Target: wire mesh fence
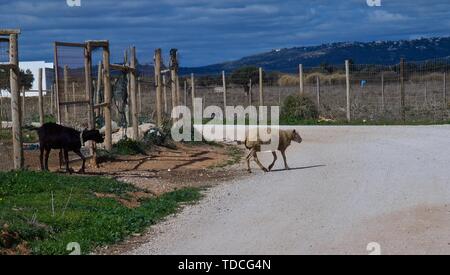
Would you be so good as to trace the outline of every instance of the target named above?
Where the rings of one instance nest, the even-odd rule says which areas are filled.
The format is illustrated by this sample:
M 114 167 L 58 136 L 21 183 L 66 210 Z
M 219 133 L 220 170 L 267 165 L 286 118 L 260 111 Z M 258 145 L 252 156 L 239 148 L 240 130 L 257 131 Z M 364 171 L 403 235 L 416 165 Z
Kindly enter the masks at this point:
M 89 98 L 87 94 L 86 87 L 85 51 L 85 47 L 81 45 L 77 46 L 58 44 L 56 45 L 57 73 L 57 83 L 59 103 L 60 119 L 61 124 L 78 129 L 87 128 L 89 123 L 89 107 L 88 102 Z
M 350 98 L 350 118 L 355 121 L 380 122 L 408 121 L 413 122 L 441 122 L 450 120 L 448 93 L 449 58 L 445 58 L 414 62 L 406 62 L 390 66 L 375 65 L 369 64 L 350 64 L 349 68 Z M 226 101 L 228 106 L 237 106 L 260 105 L 262 89 L 262 103 L 267 106 L 281 106 L 289 95 L 300 94 L 301 86 L 303 87 L 303 94 L 315 102 L 321 117 L 332 120 L 347 120 L 347 89 L 345 64 L 341 66 L 322 65 L 317 67 L 303 68 L 302 85 L 300 85 L 300 75 L 269 72 L 264 71 L 261 90 L 259 76 L 257 71 L 244 77 L 233 73 L 227 74 L 225 78 L 226 88 Z M 204 106 L 213 105 L 224 106 L 223 90 L 223 79 L 221 74 L 195 76 L 195 96 L 203 99 Z M 190 78 L 186 77 L 187 84 L 191 83 Z M 188 99 L 188 107 L 192 105 Z

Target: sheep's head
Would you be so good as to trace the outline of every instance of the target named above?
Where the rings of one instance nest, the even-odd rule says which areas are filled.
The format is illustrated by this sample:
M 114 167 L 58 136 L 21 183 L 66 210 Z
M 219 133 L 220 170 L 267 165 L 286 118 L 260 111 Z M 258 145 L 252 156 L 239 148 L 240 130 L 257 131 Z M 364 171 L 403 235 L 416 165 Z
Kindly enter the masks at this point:
M 302 143 L 303 139 L 302 141 L 302 138 L 299 133 L 295 130 L 293 130 L 292 136 L 292 140 L 298 143 Z

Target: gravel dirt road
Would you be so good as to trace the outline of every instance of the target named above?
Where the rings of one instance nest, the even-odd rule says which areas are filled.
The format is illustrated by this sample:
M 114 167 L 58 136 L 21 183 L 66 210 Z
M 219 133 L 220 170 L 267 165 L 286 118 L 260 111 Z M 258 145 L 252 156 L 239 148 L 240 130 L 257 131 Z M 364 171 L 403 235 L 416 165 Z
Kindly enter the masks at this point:
M 288 152 L 288 161 L 293 170 L 285 171 L 279 170 L 265 174 L 259 171 L 252 176 L 230 182 L 207 191 L 205 199 L 196 205 L 187 207 L 180 213 L 152 229 L 148 242 L 129 253 L 134 254 L 368 254 L 367 245 L 373 241 L 380 244 L 382 254 L 450 254 L 450 126 L 378 127 L 296 127 L 304 139 L 303 145 L 294 144 Z M 259 154 L 266 167 L 271 161 L 271 154 Z M 283 168 L 280 159 L 275 168 Z

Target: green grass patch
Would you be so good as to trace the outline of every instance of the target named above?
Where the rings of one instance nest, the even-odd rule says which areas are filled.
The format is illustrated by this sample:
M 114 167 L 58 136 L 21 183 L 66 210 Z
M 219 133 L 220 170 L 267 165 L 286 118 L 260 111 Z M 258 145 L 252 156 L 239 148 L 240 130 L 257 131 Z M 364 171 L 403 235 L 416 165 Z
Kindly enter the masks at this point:
M 119 242 L 129 235 L 134 233 L 141 232 L 146 228 L 179 209 L 180 204 L 194 202 L 202 197 L 199 189 L 185 189 L 166 194 L 158 198 L 142 200 L 140 207 L 132 209 L 125 207 L 113 198 L 98 198 L 94 193 L 112 194 L 119 198 L 129 198 L 128 192 L 138 191 L 136 187 L 110 179 L 99 177 L 87 177 L 60 175 L 56 174 L 24 171 L 25 172 L 0 172 L 0 230 L 6 226 L 8 231 L 19 236 L 18 242 L 23 241 L 27 242 L 33 254 L 69 254 L 66 250 L 67 245 L 72 242 L 80 243 L 83 254 L 88 254 L 96 247 Z M 0 251 L 6 248 L 4 241 L 0 240 Z M 54 212 L 52 209 L 52 196 Z

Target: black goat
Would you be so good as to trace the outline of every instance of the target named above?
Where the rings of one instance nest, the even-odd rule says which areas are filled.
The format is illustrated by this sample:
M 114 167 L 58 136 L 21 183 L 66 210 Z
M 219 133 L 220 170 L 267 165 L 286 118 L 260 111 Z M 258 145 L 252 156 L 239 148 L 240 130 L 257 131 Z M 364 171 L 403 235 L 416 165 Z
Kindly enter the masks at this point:
M 59 149 L 63 151 L 66 167 L 66 171 L 70 173 L 74 172 L 69 167 L 69 159 L 68 155 L 69 151 L 73 151 L 75 153 L 81 158 L 83 162 L 80 173 L 85 173 L 85 158 L 81 152 L 81 147 L 88 141 L 93 141 L 97 143 L 104 143 L 104 138 L 98 130 L 85 130 L 81 132 L 71 128 L 66 127 L 53 123 L 47 123 L 37 129 L 40 143 L 40 162 L 42 171 L 48 171 L 48 162 L 50 153 L 52 149 Z M 45 164 L 44 161 L 44 151 L 45 153 Z

